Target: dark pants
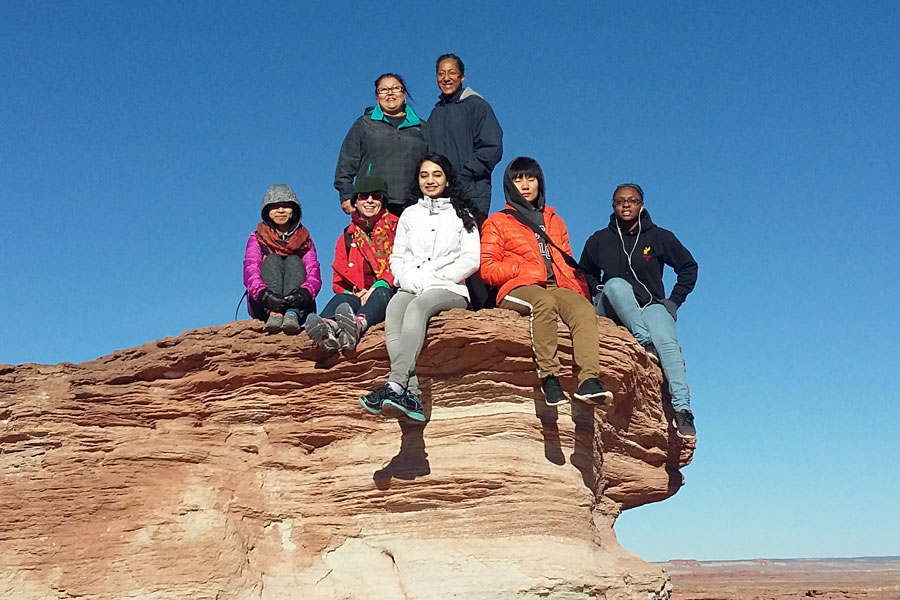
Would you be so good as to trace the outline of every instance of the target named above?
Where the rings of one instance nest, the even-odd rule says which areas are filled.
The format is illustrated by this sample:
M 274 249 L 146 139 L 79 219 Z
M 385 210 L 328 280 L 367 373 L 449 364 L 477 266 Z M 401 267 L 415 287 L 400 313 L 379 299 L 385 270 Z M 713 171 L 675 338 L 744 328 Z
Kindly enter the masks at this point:
M 359 315 L 364 315 L 368 326 L 379 324 L 385 320 L 386 308 L 389 301 L 394 294 L 393 289 L 386 287 L 376 287 L 363 306 L 359 297 L 354 294 L 337 294 L 332 298 L 319 315 L 324 318 L 333 318 L 337 307 L 343 303 L 347 303 Z
M 300 256 L 294 255 L 283 257 L 276 254 L 270 254 L 265 257 L 261 266 L 261 275 L 266 287 L 273 292 L 282 296 L 299 291 L 301 284 L 306 280 L 306 269 Z M 270 312 L 262 305 L 248 298 L 251 316 L 261 320 L 266 320 Z

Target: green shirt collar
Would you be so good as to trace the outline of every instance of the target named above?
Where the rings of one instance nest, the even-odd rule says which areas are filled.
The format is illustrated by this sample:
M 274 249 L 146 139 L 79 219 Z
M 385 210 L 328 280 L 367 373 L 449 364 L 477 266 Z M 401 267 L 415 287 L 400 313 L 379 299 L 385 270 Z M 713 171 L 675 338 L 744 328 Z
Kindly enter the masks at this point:
M 418 126 L 422 124 L 422 121 L 408 103 L 406 106 L 406 117 L 397 129 L 402 129 L 408 127 Z M 371 117 L 372 120 L 389 122 L 387 118 L 378 104 L 376 104 L 372 112 Z

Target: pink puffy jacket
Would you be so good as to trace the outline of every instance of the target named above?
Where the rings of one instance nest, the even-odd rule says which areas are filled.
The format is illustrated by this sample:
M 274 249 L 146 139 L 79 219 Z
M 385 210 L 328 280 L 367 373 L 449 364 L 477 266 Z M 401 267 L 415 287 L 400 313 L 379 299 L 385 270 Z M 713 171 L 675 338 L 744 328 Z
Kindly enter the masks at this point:
M 250 298 L 257 302 L 260 293 L 266 286 L 261 275 L 261 268 L 264 256 L 254 230 L 250 235 L 247 242 L 243 264 L 243 281 Z M 307 289 L 315 299 L 322 286 L 320 268 L 314 243 L 310 240 L 310 249 L 300 257 L 306 270 L 306 280 L 300 287 Z

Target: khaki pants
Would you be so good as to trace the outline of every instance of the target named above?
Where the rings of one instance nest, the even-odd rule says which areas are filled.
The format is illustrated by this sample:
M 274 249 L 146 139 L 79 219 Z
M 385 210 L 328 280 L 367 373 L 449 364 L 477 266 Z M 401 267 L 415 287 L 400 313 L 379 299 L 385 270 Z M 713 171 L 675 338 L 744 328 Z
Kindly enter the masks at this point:
M 551 284 L 546 287 L 538 285 L 531 285 L 515 288 L 500 302 L 500 307 L 510 309 L 531 317 L 531 335 L 539 376 L 559 375 L 561 367 L 557 351 L 557 317 L 561 318 L 571 331 L 575 363 L 579 368 L 578 379 L 579 385 L 587 379 L 600 377 L 598 329 L 594 307 L 584 296 L 573 291 Z

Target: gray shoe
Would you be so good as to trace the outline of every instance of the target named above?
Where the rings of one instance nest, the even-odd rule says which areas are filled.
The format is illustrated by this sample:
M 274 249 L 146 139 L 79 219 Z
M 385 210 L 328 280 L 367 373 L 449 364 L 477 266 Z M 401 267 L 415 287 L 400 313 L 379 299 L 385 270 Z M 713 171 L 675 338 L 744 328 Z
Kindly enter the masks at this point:
M 342 349 L 346 352 L 355 349 L 360 336 L 360 332 L 355 313 L 348 303 L 342 303 L 335 309 L 335 320 L 339 328 L 338 335 L 338 340 Z
M 336 335 L 337 325 L 332 321 L 327 321 L 314 313 L 312 313 L 306 318 L 305 329 L 308 336 L 320 348 L 329 352 L 336 352 L 340 346 Z
M 295 335 L 300 332 L 301 328 L 299 320 L 299 316 L 297 312 L 293 310 L 288 310 L 284 316 L 282 327 L 282 330 L 289 335 Z
M 282 314 L 271 312 L 263 328 L 266 333 L 276 333 L 281 331 L 283 324 L 284 318 Z
M 675 411 L 672 423 L 677 435 L 681 438 L 686 439 L 692 439 L 696 438 L 696 429 L 694 423 L 694 418 L 693 413 L 689 410 Z

